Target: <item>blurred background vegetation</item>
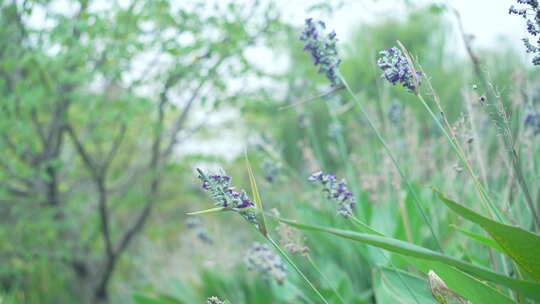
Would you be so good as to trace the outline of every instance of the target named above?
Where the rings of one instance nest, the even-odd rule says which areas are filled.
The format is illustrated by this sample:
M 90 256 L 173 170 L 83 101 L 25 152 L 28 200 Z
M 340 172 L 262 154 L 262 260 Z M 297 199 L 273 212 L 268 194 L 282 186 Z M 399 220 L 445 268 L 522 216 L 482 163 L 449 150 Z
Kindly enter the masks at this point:
M 436 246 L 393 166 L 349 97 L 339 92 L 294 106 L 290 105 L 329 91 L 325 77 L 318 75 L 298 38 L 300 30 L 273 1 L 101 1 L 0 1 L 0 294 L 0 303 L 203 303 L 209 296 L 219 296 L 233 303 L 317 303 L 317 299 L 292 271 L 283 286 L 262 279 L 244 267 L 243 252 L 260 237 L 236 215 L 205 216 L 190 223 L 186 212 L 213 206 L 200 187 L 194 168 L 224 168 L 238 187 L 249 188 L 243 150 L 248 149 L 266 207 L 292 219 L 350 229 L 353 225 L 335 216 L 335 211 L 305 179 L 312 172 L 322 170 L 346 177 L 358 201 L 358 216 L 371 226 L 391 236 L 431 248 Z M 448 254 L 488 267 L 490 258 L 481 246 L 458 234 L 450 225 L 467 225 L 437 202 L 429 187 L 436 186 L 477 208 L 473 185 L 413 94 L 383 83 L 376 62 L 378 51 L 403 42 L 429 76 L 468 155 L 501 208 L 526 228 L 532 223 L 521 201 L 508 159 L 495 127 L 479 100 L 488 91 L 476 72 L 479 67 L 487 76 L 510 115 L 536 203 L 540 201 L 538 138 L 523 122 L 527 111 L 539 105 L 538 73 L 525 63 L 520 46 L 500 44 L 497 48 L 473 49 L 473 55 L 450 43 L 462 34 L 455 26 L 456 15 L 451 8 L 441 4 L 407 5 L 404 19 L 381 16 L 376 22 L 357 24 L 351 35 L 340 40 L 341 70 L 408 172 Z M 423 270 L 416 270 L 395 256 L 385 260 L 378 250 L 325 236 L 292 232 L 308 248 L 313 262 L 298 254 L 294 259 L 332 303 L 340 303 L 331 290 L 335 287 L 346 303 L 413 303 L 388 265 L 411 270 L 424 288 Z M 347 3 L 323 2 L 307 9 L 306 15 L 330 16 L 334 9 L 347 9 Z M 285 228 L 275 226 L 272 231 L 278 234 Z

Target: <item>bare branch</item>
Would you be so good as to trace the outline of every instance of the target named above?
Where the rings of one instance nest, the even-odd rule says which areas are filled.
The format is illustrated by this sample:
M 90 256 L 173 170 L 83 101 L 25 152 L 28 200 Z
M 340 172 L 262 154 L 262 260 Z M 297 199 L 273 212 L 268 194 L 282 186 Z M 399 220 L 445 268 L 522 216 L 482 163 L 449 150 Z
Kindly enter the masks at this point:
M 31 120 L 41 141 L 44 146 L 46 142 L 46 140 L 44 132 L 43 127 L 39 120 L 37 116 L 37 111 L 34 109 L 33 108 L 30 112 L 31 116 Z
M 466 34 L 462 23 L 461 16 L 458 11 L 454 8 L 454 13 L 456 17 L 458 23 L 458 27 L 463 41 L 468 55 L 471 60 L 473 64 L 474 71 L 477 77 L 481 79 L 483 79 L 483 75 L 480 66 L 480 61 L 477 55 L 475 54 L 471 44 L 471 36 Z
M 107 193 L 105 185 L 105 176 L 104 171 L 99 169 L 83 146 L 77 135 L 72 127 L 69 125 L 65 127 L 73 141 L 75 146 L 85 165 L 89 170 L 92 176 L 98 191 L 98 207 L 100 218 L 101 232 L 104 238 L 106 255 L 108 262 L 115 259 L 112 244 L 109 223 L 107 204 Z
M 94 162 L 83 146 L 82 144 L 71 125 L 67 125 L 66 128 L 67 133 L 68 133 L 73 141 L 73 142 L 78 153 L 81 157 L 86 167 L 90 170 L 92 175 L 94 178 L 98 175 L 98 171 L 96 166 Z
M 5 189 L 10 193 L 16 196 L 26 197 L 30 195 L 30 193 L 29 192 L 18 188 L 8 184 L 0 181 L 0 187 L 4 188 Z
M 125 131 L 126 133 L 127 128 L 125 124 L 122 124 L 119 132 L 113 141 L 111 148 L 107 154 L 104 161 L 103 160 L 102 169 L 105 174 L 117 153 L 125 136 Z

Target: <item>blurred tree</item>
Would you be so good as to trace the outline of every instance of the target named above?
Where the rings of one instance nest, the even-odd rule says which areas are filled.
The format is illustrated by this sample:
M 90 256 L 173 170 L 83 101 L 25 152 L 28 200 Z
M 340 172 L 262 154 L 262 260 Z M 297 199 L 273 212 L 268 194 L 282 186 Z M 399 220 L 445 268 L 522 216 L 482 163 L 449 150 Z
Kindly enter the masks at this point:
M 121 258 L 148 221 L 153 209 L 164 199 L 160 190 L 167 181 L 177 184 L 172 157 L 176 148 L 192 130 L 186 125 L 196 103 L 213 105 L 236 98 L 243 91 L 228 89 L 224 80 L 246 79 L 249 64 L 244 55 L 245 50 L 271 37 L 279 25 L 279 16 L 272 5 L 259 1 L 243 4 L 211 4 L 204 0 L 178 4 L 167 1 L 130 1 L 126 3 L 81 0 L 77 1 L 1 1 L 0 6 L 0 113 L 0 212 L 1 216 L 0 241 L 0 289 L 15 296 L 16 302 L 73 302 L 75 294 L 78 302 L 108 303 L 110 283 Z

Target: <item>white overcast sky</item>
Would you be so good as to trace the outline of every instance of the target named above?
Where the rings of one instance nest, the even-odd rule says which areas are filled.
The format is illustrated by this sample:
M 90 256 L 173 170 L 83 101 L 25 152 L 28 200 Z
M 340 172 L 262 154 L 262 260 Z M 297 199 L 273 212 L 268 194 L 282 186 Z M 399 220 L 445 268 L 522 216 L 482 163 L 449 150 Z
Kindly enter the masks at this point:
M 443 3 L 458 10 L 461 16 L 463 26 L 467 34 L 475 35 L 474 47 L 493 48 L 500 44 L 501 37 L 518 49 L 522 50 L 521 54 L 525 54 L 521 39 L 526 33 L 524 21 L 521 17 L 507 14 L 509 7 L 517 1 L 511 0 L 449 0 L 445 1 L 439 0 L 418 0 L 413 3 L 420 4 Z M 342 42 L 346 41 L 356 26 L 366 23 L 372 23 L 382 16 L 389 17 L 404 17 L 406 13 L 406 8 L 403 0 L 344 0 L 344 6 L 335 12 L 331 18 L 306 12 L 306 9 L 314 4 L 322 2 L 320 0 L 275 0 L 287 20 L 301 27 L 307 17 L 323 18 L 329 27 L 336 30 Z M 229 151 L 225 157 L 230 159 L 242 152 L 242 145 L 235 144 L 242 141 L 242 136 L 232 133 L 211 143 L 203 142 L 197 145 L 184 146 L 181 152 L 200 152 L 212 154 L 222 154 L 218 151 Z M 272 66 L 279 71 L 281 66 L 276 63 L 275 55 L 272 51 L 258 48 L 251 55 L 257 58 L 257 62 L 267 69 Z M 450 49 L 464 55 L 465 51 L 460 37 L 454 37 L 453 41 L 458 45 Z M 448 12 L 447 17 L 457 26 L 454 15 Z M 332 0 L 335 4 L 341 0 Z M 236 137 L 235 141 L 230 139 Z
M 475 35 L 475 46 L 484 47 L 496 47 L 501 36 L 505 36 L 512 44 L 521 47 L 521 39 L 526 34 L 524 21 L 521 17 L 508 14 L 508 8 L 517 1 L 512 0 L 450 0 L 444 1 L 414 0 L 410 2 L 417 4 L 442 3 L 459 10 L 466 33 Z M 326 20 L 330 27 L 334 28 L 343 41 L 347 38 L 356 25 L 373 22 L 382 16 L 391 16 L 402 17 L 406 11 L 404 0 L 344 0 L 344 6 L 334 13 L 333 17 Z M 321 0 L 277 0 L 277 2 L 291 21 L 301 25 L 308 14 L 305 9 Z M 332 2 L 340 2 L 336 0 Z

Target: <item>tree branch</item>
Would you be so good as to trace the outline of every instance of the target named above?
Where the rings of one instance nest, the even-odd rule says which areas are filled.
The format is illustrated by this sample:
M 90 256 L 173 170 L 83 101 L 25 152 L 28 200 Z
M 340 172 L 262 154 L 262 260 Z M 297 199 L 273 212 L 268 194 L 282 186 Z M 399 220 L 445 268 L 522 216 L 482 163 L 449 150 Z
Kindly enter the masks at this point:
M 107 206 L 107 194 L 105 184 L 105 171 L 98 168 L 82 144 L 74 130 L 69 124 L 66 129 L 73 141 L 75 146 L 85 165 L 89 170 L 98 191 L 98 207 L 100 219 L 101 232 L 104 238 L 105 248 L 108 263 L 115 259 L 111 238 Z
M 105 172 L 107 171 L 111 164 L 118 151 L 125 136 L 125 131 L 126 133 L 127 128 L 125 124 L 122 124 L 119 132 L 113 141 L 111 148 L 107 154 L 104 161 L 103 162 L 101 170 Z

